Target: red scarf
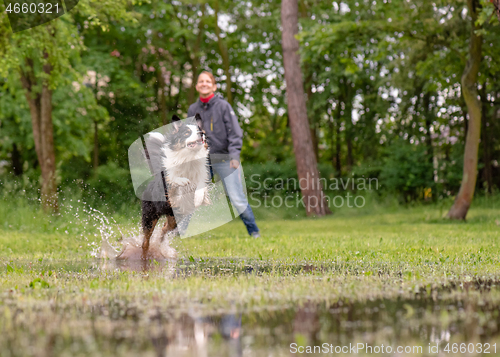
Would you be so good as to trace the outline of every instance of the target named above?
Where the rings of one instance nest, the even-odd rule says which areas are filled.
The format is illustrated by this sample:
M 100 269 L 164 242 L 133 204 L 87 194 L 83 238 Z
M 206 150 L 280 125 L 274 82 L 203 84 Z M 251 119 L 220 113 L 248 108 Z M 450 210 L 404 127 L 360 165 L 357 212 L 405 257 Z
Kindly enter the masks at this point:
M 208 103 L 210 100 L 211 99 L 214 97 L 214 93 L 211 94 L 211 95 L 205 98 L 202 98 L 200 95 L 200 101 L 204 103 Z

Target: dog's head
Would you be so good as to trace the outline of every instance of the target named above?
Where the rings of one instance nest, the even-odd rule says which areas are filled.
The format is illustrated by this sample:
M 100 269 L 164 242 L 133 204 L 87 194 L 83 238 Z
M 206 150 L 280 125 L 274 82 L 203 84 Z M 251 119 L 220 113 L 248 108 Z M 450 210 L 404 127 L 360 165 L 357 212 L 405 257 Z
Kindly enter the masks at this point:
M 166 135 L 166 142 L 171 151 L 180 151 L 184 150 L 197 151 L 204 147 L 204 141 L 202 133 L 199 129 L 197 125 L 193 125 L 187 124 L 180 120 L 178 116 L 174 115 L 172 118 L 172 124 L 169 130 Z

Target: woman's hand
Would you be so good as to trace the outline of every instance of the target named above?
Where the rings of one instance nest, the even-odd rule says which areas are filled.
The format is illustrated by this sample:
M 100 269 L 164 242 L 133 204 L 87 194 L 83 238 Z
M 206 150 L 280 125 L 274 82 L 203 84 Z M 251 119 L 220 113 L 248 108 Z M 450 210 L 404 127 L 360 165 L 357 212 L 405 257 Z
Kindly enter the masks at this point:
M 234 159 L 230 161 L 230 168 L 238 169 L 239 165 L 239 161 Z

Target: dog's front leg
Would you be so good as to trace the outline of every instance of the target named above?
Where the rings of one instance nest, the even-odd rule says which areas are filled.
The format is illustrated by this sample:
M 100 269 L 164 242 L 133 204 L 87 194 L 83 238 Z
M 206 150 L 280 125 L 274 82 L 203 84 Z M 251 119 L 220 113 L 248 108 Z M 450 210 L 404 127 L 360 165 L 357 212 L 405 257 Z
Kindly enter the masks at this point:
M 144 235 L 142 247 L 142 258 L 143 260 L 147 260 L 147 254 L 149 249 L 150 241 L 152 234 L 157 223 L 158 219 L 155 219 L 155 220 L 151 222 L 151 224 L 147 226 L 143 226 L 143 235 Z
M 204 186 L 204 187 L 200 185 L 201 189 L 196 190 L 195 195 L 195 206 L 196 208 L 202 205 L 210 205 L 211 203 L 208 193 L 208 187 Z
M 205 187 L 204 190 L 204 194 L 202 204 L 205 205 L 211 205 L 212 203 L 210 199 L 208 191 L 208 187 Z
M 167 216 L 167 219 L 162 229 L 161 240 L 161 242 L 163 242 L 165 235 L 176 228 L 177 226 L 176 220 L 174 216 Z

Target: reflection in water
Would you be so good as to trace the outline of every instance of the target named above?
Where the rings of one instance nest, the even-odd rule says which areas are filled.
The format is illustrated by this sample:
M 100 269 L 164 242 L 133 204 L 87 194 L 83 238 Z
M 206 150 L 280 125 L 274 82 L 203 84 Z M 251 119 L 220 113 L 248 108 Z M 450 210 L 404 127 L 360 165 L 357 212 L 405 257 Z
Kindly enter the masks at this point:
M 500 281 L 491 279 L 471 279 L 467 285 L 461 282 L 449 282 L 444 286 L 429 286 L 414 290 L 404 298 L 339 297 L 335 299 L 330 298 L 331 303 L 293 300 L 271 305 L 259 304 L 227 307 L 222 311 L 207 307 L 208 302 L 193 299 L 170 301 L 169 284 L 173 281 L 184 282 L 187 276 L 201 275 L 205 278 L 235 278 L 240 274 L 254 274 L 258 278 L 271 269 L 292 272 L 308 271 L 310 267 L 297 265 L 269 266 L 262 262 L 223 260 L 208 261 L 173 259 L 147 262 L 146 267 L 134 267 L 131 260 L 124 262 L 108 259 L 98 262 L 74 261 L 9 262 L 11 270 L 29 271 L 38 277 L 43 272 L 56 271 L 60 280 L 83 272 L 98 279 L 102 267 L 117 269 L 145 269 L 153 272 L 144 276 L 167 276 L 169 279 L 152 281 L 160 287 L 153 292 L 121 291 L 117 293 L 106 284 L 114 280 L 107 277 L 105 285 L 99 284 L 83 289 L 81 294 L 75 294 L 72 289 L 61 297 L 56 289 L 27 288 L 27 294 L 15 290 L 0 292 L 0 346 L 10 346 L 11 351 L 44 350 L 46 356 L 73 355 L 72 351 L 80 351 L 82 356 L 107 355 L 133 356 L 138 355 L 193 357 L 198 356 L 290 356 L 290 344 L 294 343 L 298 346 L 346 346 L 359 343 L 371 346 L 419 346 L 438 345 L 441 352 L 450 343 L 478 344 L 490 343 L 491 356 L 500 353 Z M 32 298 L 25 297 L 48 293 L 51 302 L 35 305 Z M 1 356 L 35 355 L 31 353 L 6 353 L 2 350 Z M 132 280 L 141 284 L 143 274 L 129 274 L 140 278 Z M 493 353 L 493 343 L 497 343 L 497 353 Z M 184 284 L 176 284 L 176 288 L 184 289 Z M 203 289 L 204 279 L 199 279 L 200 285 Z M 331 269 L 325 265 L 316 269 Z M 185 285 L 187 290 L 195 287 Z
M 295 316 L 293 320 L 293 328 L 294 336 L 299 339 L 303 338 L 307 345 L 314 345 L 318 344 L 317 336 L 320 329 L 319 318 L 316 312 L 316 309 L 314 305 L 307 302 L 304 306 L 300 306 L 296 309 Z
M 195 356 L 199 357 L 218 356 L 233 356 L 237 357 L 243 355 L 241 339 L 241 314 L 226 314 L 216 317 L 197 317 L 186 314 L 183 314 L 174 321 L 170 320 L 162 321 L 161 315 L 155 316 L 155 323 L 151 330 L 155 330 L 151 337 L 151 341 L 158 357 L 171 356 L 188 357 Z
M 210 316 L 199 316 L 194 313 L 182 314 L 174 319 L 159 312 L 150 318 L 150 338 L 157 356 L 201 357 L 216 356 L 289 356 L 292 342 L 299 346 L 346 346 L 359 343 L 370 346 L 419 346 L 426 356 L 429 343 L 443 351 L 448 343 L 498 343 L 499 339 L 497 307 L 465 303 L 459 299 L 440 300 L 425 298 L 410 300 L 391 300 L 381 299 L 365 302 L 338 302 L 328 306 L 307 302 L 299 306 L 275 310 L 264 310 L 242 313 L 229 313 Z M 347 353 L 344 355 L 370 355 L 359 350 L 358 353 Z M 485 316 L 497 316 L 487 321 L 480 318 Z M 419 353 L 405 353 L 398 355 L 413 356 Z

